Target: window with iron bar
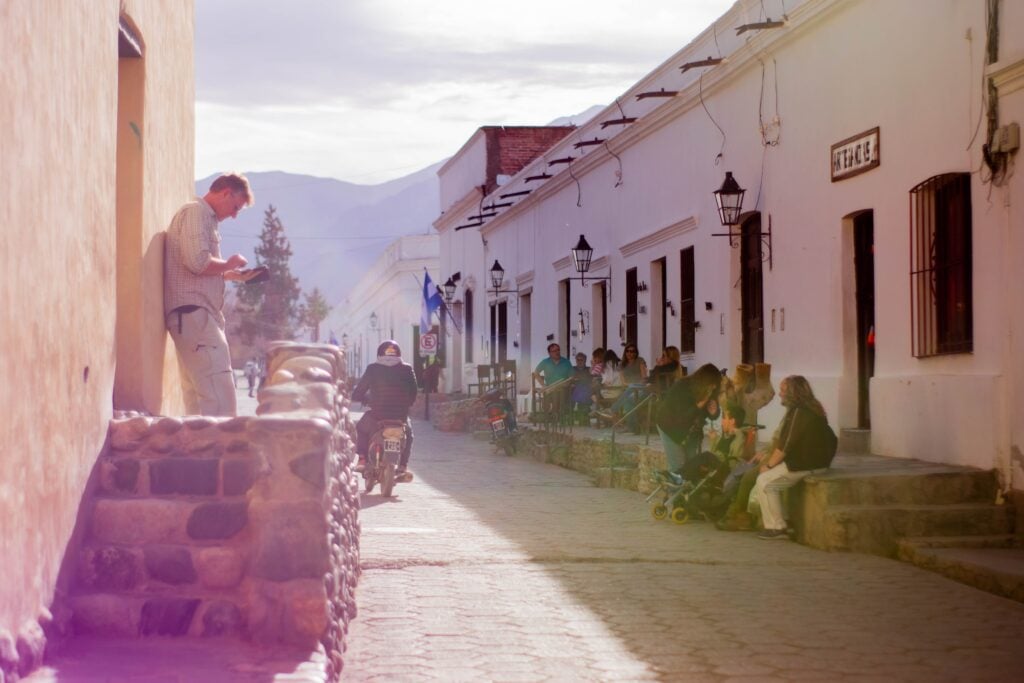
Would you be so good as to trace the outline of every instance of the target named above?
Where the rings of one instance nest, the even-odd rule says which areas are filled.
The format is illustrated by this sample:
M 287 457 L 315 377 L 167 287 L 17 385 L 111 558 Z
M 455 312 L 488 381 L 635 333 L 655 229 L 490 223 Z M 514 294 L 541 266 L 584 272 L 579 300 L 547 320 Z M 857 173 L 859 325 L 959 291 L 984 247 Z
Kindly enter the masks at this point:
M 910 190 L 910 270 L 912 354 L 920 359 L 938 355 L 973 352 L 972 275 L 972 217 L 969 173 L 950 173 L 934 176 Z

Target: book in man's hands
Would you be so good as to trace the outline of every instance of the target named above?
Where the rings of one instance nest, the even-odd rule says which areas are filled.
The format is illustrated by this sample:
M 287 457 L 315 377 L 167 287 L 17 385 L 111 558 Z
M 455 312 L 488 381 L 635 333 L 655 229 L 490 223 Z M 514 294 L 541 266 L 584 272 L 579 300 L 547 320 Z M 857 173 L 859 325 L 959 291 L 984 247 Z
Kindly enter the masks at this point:
M 242 270 L 238 273 L 242 276 L 241 281 L 246 284 L 253 284 L 263 282 L 269 279 L 269 269 L 265 266 L 259 266 L 254 268 Z

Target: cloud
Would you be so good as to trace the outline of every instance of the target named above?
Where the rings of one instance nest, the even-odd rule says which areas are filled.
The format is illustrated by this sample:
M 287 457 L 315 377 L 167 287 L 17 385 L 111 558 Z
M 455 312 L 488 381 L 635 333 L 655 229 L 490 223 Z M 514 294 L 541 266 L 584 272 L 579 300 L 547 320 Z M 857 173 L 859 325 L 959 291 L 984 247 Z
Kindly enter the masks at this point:
M 384 169 L 418 169 L 454 152 L 482 124 L 539 125 L 613 100 L 638 79 L 662 62 L 729 6 L 728 0 L 633 0 L 629 3 L 594 0 L 524 0 L 500 5 L 471 0 L 201 0 L 196 7 L 197 176 L 227 167 L 249 170 L 285 170 L 368 182 L 392 177 Z

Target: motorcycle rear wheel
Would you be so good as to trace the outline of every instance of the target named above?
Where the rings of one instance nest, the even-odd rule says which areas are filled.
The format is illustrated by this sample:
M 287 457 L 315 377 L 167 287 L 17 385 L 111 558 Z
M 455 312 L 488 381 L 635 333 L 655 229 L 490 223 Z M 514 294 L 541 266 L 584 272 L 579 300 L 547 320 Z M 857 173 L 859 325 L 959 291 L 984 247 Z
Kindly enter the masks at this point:
M 396 464 L 388 462 L 382 466 L 381 479 L 381 495 L 384 497 L 391 497 L 396 477 Z
M 364 469 L 365 492 L 370 494 L 377 482 L 378 469 L 381 457 L 381 450 L 379 444 L 371 444 L 369 450 Z

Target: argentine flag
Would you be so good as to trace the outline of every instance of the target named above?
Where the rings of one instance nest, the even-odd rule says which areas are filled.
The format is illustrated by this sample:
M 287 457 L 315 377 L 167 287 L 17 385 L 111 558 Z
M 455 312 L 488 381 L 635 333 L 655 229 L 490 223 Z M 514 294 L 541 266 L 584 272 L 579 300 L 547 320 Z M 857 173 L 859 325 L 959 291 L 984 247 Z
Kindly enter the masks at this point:
M 431 320 L 433 313 L 441 307 L 442 300 L 440 295 L 433 284 L 428 272 L 425 269 L 424 273 L 423 296 L 420 324 L 420 335 L 427 334 L 431 331 Z

